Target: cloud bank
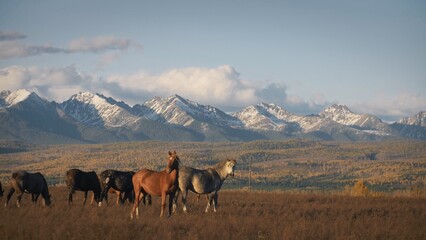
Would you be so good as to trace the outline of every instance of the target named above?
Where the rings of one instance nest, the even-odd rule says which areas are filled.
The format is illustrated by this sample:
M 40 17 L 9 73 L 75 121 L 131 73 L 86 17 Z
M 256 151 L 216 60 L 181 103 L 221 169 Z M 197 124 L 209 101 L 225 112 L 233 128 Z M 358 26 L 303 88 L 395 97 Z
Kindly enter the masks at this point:
M 26 39 L 25 35 L 15 32 L 0 32 L 0 59 L 5 59 L 34 56 L 44 54 L 56 54 L 60 53 L 64 54 L 83 53 L 103 53 L 111 51 L 115 51 L 122 52 L 126 51 L 131 47 L 139 49 L 143 47 L 140 44 L 128 39 L 119 38 L 111 36 L 100 36 L 92 38 L 82 38 L 73 40 L 65 47 L 52 46 L 48 44 L 44 45 L 30 45 L 22 43 L 18 40 Z
M 316 114 L 332 104 L 321 95 L 313 96 L 308 100 L 289 94 L 286 85 L 272 82 L 259 83 L 247 80 L 241 78 L 239 73 L 232 67 L 227 65 L 214 68 L 199 68 L 195 67 L 178 69 L 173 69 L 157 75 L 142 71 L 131 75 L 114 75 L 99 77 L 91 74 L 78 72 L 74 65 L 63 68 L 46 68 L 14 66 L 0 69 L 0 90 L 14 90 L 24 88 L 33 91 L 50 100 L 61 102 L 67 99 L 72 95 L 79 92 L 87 91 L 100 93 L 130 104 L 141 104 L 155 96 L 164 97 L 176 94 L 205 105 L 211 105 L 227 111 L 237 111 L 244 107 L 262 102 L 275 103 L 284 107 L 291 112 L 301 114 Z M 426 96 L 420 94 L 412 95 L 407 93 L 396 96 L 378 96 L 372 100 L 347 106 L 356 112 L 373 114 L 383 118 L 388 121 L 396 121 L 403 117 L 414 115 L 421 110 L 426 110 Z

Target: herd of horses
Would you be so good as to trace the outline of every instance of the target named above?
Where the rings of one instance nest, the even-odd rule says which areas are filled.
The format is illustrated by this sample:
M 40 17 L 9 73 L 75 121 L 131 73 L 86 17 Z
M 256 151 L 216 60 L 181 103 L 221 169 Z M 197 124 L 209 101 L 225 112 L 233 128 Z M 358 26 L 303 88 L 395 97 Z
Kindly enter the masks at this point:
M 194 192 L 195 194 L 207 196 L 207 206 L 204 212 L 208 212 L 213 203 L 213 211 L 216 212 L 218 204 L 218 192 L 225 180 L 229 176 L 234 176 L 234 171 L 236 164 L 236 160 L 232 159 L 228 159 L 218 163 L 213 167 L 203 170 L 181 165 L 181 163 L 176 151 L 172 152 L 168 151 L 168 155 L 166 168 L 160 172 L 147 169 L 143 169 L 135 173 L 131 171 L 105 170 L 98 176 L 95 171 L 87 172 L 77 169 L 71 169 L 66 172 L 66 183 L 68 190 L 68 204 L 71 205 L 73 201 L 72 197 L 75 191 L 84 191 L 84 200 L 83 205 L 87 202 L 87 196 L 89 191 L 93 192 L 93 199 L 100 207 L 104 199 L 108 204 L 108 193 L 117 193 L 117 202 L 122 204 L 126 201 L 132 202 L 133 206 L 130 214 L 130 218 L 139 217 L 139 206 L 140 202 L 151 204 L 151 196 L 161 196 L 161 210 L 160 217 L 163 216 L 166 205 L 167 194 L 169 195 L 168 216 L 175 212 L 179 195 L 182 192 L 181 200 L 184 212 L 188 212 L 186 202 L 188 191 Z M 43 199 L 43 204 L 47 206 L 51 203 L 48 185 L 44 177 L 41 173 L 31 173 L 24 171 L 14 172 L 9 181 L 9 188 L 5 205 L 6 208 L 9 201 L 14 192 L 18 193 L 16 203 L 19 208 L 23 193 L 27 193 L 31 194 L 32 203 L 36 203 L 39 196 L 41 195 Z M 3 189 L 0 181 L 0 196 L 3 196 Z

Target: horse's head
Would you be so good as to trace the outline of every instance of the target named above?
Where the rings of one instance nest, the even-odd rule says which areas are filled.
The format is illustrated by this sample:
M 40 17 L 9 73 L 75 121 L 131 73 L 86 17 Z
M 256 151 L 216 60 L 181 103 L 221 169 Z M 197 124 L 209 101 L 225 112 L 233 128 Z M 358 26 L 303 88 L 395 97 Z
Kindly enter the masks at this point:
M 45 206 L 49 206 L 51 203 L 51 198 L 50 200 L 51 196 L 49 193 L 45 198 L 44 196 L 44 204 Z
M 180 162 L 180 160 L 175 150 L 173 153 L 169 151 L 169 155 L 168 162 L 166 169 L 167 174 L 168 173 L 170 173 L 174 170 L 177 170 L 179 166 Z
M 229 175 L 233 177 L 234 177 L 234 169 L 236 164 L 236 160 L 232 159 L 227 159 L 226 162 L 225 166 L 227 175 Z

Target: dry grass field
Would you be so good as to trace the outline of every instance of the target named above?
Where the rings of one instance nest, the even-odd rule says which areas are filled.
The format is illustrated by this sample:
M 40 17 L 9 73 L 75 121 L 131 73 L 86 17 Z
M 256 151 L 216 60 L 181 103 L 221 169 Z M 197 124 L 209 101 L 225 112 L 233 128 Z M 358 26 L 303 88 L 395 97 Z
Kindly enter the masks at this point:
M 203 213 L 206 201 L 203 197 L 197 202 L 195 195 L 191 193 L 187 202 L 191 212 L 185 215 L 179 207 L 177 214 L 169 218 L 159 218 L 160 198 L 154 197 L 152 206 L 140 206 L 141 218 L 131 221 L 129 214 L 131 205 L 117 206 L 113 203 L 99 207 L 90 204 L 82 206 L 82 192 L 76 192 L 73 205 L 68 207 L 66 187 L 61 186 L 51 188 L 53 204 L 49 207 L 42 207 L 39 199 L 38 205 L 33 205 L 27 193 L 23 199 L 21 209 L 15 206 L 15 194 L 7 208 L 0 207 L 0 239 L 170 239 L 337 239 L 426 239 L 426 198 L 376 197 L 356 197 L 320 194 L 257 191 L 225 190 L 219 193 L 219 208 L 217 213 Z M 5 198 L 1 201 L 4 205 Z

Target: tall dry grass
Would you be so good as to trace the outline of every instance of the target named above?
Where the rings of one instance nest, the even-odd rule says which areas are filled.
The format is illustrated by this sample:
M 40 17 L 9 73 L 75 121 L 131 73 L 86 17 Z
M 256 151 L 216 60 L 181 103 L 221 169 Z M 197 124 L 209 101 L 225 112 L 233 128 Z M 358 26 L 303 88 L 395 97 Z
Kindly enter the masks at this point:
M 140 219 L 130 220 L 131 205 L 116 206 L 112 196 L 110 205 L 99 207 L 89 204 L 82 206 L 83 192 L 76 192 L 73 206 L 67 206 L 67 192 L 65 187 L 51 187 L 53 204 L 49 207 L 42 207 L 40 201 L 36 206 L 32 205 L 28 193 L 23 199 L 21 208 L 15 207 L 15 195 L 7 208 L 0 207 L 0 239 L 426 239 L 426 200 L 422 198 L 405 198 L 383 197 L 378 198 L 312 194 L 298 194 L 282 192 L 221 191 L 219 195 L 219 208 L 217 213 L 203 213 L 207 201 L 202 197 L 198 203 L 194 194 L 190 194 L 188 201 L 189 214 L 183 214 L 179 203 L 178 213 L 169 218 L 160 218 L 160 198 L 153 197 L 153 206 L 140 206 Z

